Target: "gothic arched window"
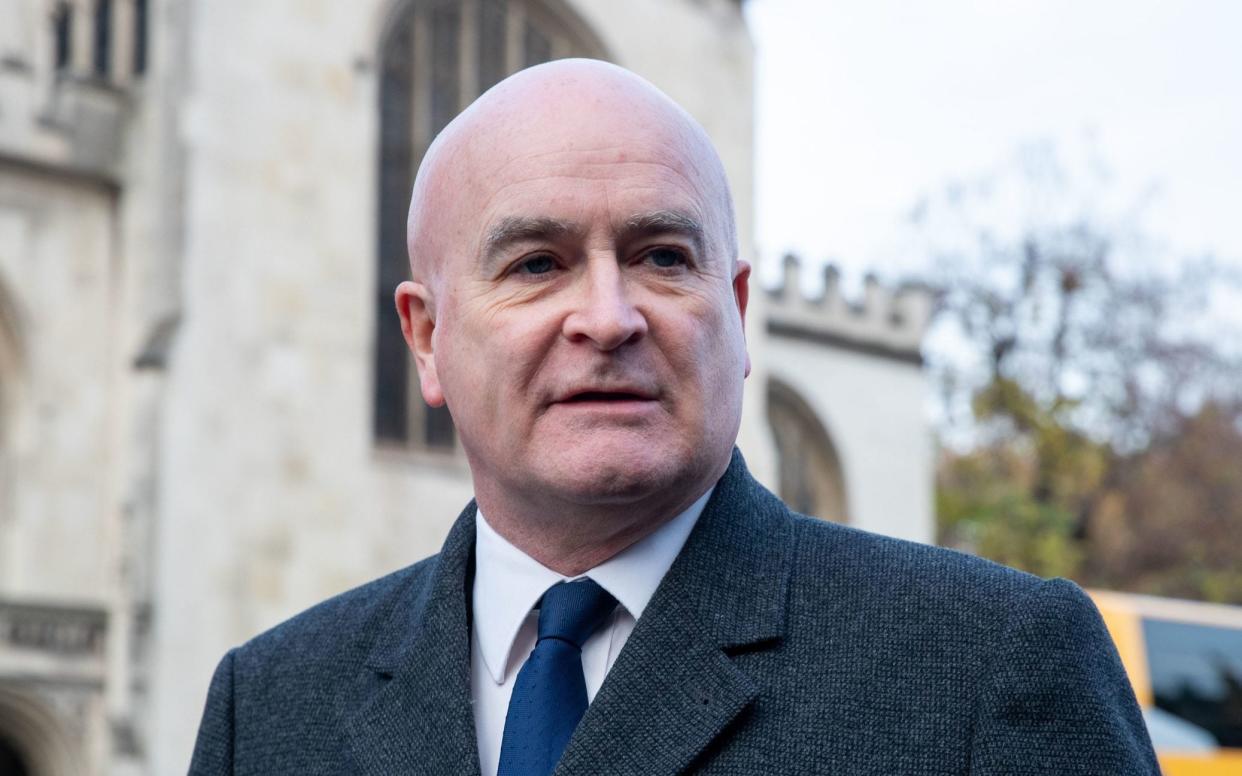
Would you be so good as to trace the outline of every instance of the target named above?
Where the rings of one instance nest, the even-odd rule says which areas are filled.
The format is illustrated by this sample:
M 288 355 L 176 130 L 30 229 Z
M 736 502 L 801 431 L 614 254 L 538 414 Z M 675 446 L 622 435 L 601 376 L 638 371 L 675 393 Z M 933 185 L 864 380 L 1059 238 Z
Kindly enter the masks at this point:
M 768 418 L 776 442 L 780 498 L 798 512 L 838 522 L 848 522 L 846 497 L 840 460 L 830 437 L 813 410 L 795 391 L 779 381 L 771 380 L 768 387 Z
M 396 285 L 409 277 L 404 229 L 410 193 L 416 168 L 432 139 L 457 113 L 488 88 L 515 71 L 550 60 L 572 56 L 604 58 L 601 45 L 581 22 L 559 4 L 532 0 L 412 0 L 401 6 L 386 32 L 379 55 L 378 268 L 375 295 L 375 346 L 373 368 L 373 430 L 376 440 L 449 453 L 456 447 L 455 432 L 446 408 L 427 408 L 416 389 L 417 378 L 402 336 L 391 299 Z

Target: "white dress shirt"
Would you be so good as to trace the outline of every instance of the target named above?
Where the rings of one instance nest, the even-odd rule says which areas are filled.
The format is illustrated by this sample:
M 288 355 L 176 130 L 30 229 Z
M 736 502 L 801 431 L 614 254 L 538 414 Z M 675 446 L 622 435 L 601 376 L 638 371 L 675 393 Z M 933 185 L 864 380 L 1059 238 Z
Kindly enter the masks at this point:
M 516 676 L 537 642 L 538 611 L 533 608 L 545 591 L 555 583 L 581 577 L 566 577 L 540 564 L 495 532 L 481 511 L 477 512 L 471 660 L 471 684 L 477 742 L 483 776 L 496 776 L 505 720 Z M 582 661 L 588 701 L 592 700 L 662 579 L 683 546 L 711 494 L 711 488 L 685 511 L 624 551 L 584 573 L 620 602 L 605 622 L 582 646 Z

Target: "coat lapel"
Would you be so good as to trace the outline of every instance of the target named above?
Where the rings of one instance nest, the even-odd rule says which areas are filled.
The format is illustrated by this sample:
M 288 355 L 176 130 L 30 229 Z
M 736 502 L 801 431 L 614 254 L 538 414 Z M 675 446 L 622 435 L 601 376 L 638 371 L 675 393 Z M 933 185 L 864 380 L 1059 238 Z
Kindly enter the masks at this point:
M 411 774 L 478 776 L 479 769 L 470 690 L 469 619 L 467 605 L 475 532 L 475 508 L 473 502 L 460 514 L 430 572 L 430 580 L 419 590 L 410 589 L 398 596 L 366 660 L 367 679 L 379 686 L 348 722 L 348 734 L 362 772 L 371 776 Z
M 719 483 L 687 543 L 656 592 L 580 724 L 555 772 L 556 776 L 578 776 L 614 774 L 675 774 L 683 771 L 758 697 L 759 688 L 728 656 L 741 648 L 760 649 L 776 645 L 783 635 L 793 529 L 783 505 L 750 477 L 737 450 L 728 470 Z

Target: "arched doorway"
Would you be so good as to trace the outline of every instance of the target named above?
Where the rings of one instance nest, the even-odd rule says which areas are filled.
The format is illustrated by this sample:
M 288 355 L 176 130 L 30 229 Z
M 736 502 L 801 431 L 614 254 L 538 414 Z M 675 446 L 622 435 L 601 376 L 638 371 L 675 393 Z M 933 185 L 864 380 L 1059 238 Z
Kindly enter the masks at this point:
M 81 757 L 83 742 L 76 740 L 66 732 L 75 728 L 75 721 L 63 719 L 54 712 L 48 698 L 40 697 L 37 690 L 0 681 L 0 774 L 22 776 L 66 776 L 82 773 L 86 767 Z
M 839 522 L 848 522 L 848 508 L 841 463 L 834 444 L 814 411 L 793 389 L 778 380 L 770 380 L 768 386 L 767 414 L 776 445 L 780 496 L 790 507 L 801 513 Z

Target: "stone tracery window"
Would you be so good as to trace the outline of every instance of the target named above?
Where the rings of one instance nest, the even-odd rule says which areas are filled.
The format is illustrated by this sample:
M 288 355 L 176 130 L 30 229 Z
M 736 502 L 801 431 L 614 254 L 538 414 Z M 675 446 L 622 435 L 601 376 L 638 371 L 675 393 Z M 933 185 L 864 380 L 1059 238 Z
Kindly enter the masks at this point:
M 377 268 L 375 295 L 375 342 L 373 366 L 373 433 L 377 441 L 448 453 L 456 448 L 456 435 L 447 409 L 426 407 L 417 388 L 417 376 L 403 339 L 391 299 L 396 285 L 409 277 L 404 228 L 415 169 L 433 138 L 464 106 L 507 75 L 528 66 L 567 56 L 604 57 L 601 45 L 584 25 L 558 4 L 528 0 L 409 0 L 399 10 L 386 31 L 379 55 L 379 118 Z
M 798 512 L 838 522 L 848 522 L 846 496 L 840 460 L 831 439 L 813 410 L 793 389 L 773 379 L 768 385 L 768 418 L 776 442 L 780 497 Z
M 51 64 L 58 75 L 109 83 L 114 86 L 124 86 L 142 76 L 147 70 L 150 20 L 149 0 L 58 0 L 49 6 Z M 87 33 L 79 35 L 79 26 Z

